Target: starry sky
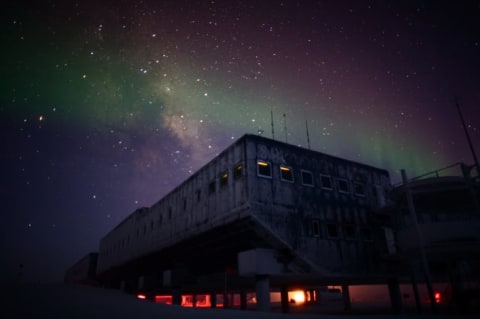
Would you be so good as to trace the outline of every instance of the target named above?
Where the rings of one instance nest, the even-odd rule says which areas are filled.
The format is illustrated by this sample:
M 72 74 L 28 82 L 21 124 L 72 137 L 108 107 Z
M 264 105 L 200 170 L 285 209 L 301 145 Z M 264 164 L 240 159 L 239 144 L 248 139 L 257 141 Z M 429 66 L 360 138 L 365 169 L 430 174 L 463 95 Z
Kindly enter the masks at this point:
M 474 163 L 454 101 L 457 95 L 474 146 L 480 150 L 480 1 L 336 1 L 264 0 L 60 1 L 19 1 L 2 4 L 0 122 L 2 146 L 0 179 L 2 207 L 0 230 L 1 247 L 0 280 L 15 280 L 21 267 L 24 281 L 61 281 L 66 268 L 89 252 L 98 250 L 99 239 L 138 207 L 150 206 L 245 133 L 258 134 L 306 147 L 308 126 L 310 149 L 388 169 L 393 183 L 400 182 L 400 168 L 414 176 L 458 162 Z

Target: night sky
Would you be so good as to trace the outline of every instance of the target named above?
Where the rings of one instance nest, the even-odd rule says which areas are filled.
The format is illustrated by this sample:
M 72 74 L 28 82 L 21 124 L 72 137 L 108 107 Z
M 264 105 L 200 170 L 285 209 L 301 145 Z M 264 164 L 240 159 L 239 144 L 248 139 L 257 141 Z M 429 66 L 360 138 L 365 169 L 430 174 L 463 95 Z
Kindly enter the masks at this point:
M 309 129 L 311 149 L 388 169 L 393 183 L 398 182 L 400 168 L 413 176 L 462 161 L 472 165 L 473 161 L 453 99 L 458 97 L 474 146 L 480 151 L 480 1 L 190 1 L 72 1 L 52 0 L 48 1 L 17 1 L 1 5 L 1 89 L 0 93 L 1 161 L 0 280 L 14 280 L 22 264 L 24 281 L 61 281 L 65 269 L 90 251 L 97 251 L 100 238 L 138 207 L 150 206 L 245 133 L 272 135 L 271 119 L 273 115 L 275 139 L 307 147 L 306 125 Z

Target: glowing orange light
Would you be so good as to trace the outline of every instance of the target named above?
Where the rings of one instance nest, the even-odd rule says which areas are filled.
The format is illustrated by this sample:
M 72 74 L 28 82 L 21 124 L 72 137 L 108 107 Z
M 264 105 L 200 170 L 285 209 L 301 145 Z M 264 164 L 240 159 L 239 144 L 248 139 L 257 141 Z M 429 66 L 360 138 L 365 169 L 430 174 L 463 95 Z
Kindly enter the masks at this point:
M 287 171 L 287 172 L 291 171 L 291 168 L 283 166 L 282 166 L 279 168 L 283 171 Z
M 440 303 L 441 301 L 441 293 L 439 292 L 435 292 L 434 294 L 434 298 L 436 303 Z
M 295 300 L 293 301 L 297 304 L 306 302 L 305 301 L 305 296 L 304 292 L 300 290 L 295 290 L 297 291 L 293 291 L 289 292 L 289 300 Z
M 142 300 L 146 300 L 146 295 L 144 294 L 137 294 L 137 298 Z
M 39 121 L 43 121 L 44 119 L 43 115 L 40 115 L 38 119 Z

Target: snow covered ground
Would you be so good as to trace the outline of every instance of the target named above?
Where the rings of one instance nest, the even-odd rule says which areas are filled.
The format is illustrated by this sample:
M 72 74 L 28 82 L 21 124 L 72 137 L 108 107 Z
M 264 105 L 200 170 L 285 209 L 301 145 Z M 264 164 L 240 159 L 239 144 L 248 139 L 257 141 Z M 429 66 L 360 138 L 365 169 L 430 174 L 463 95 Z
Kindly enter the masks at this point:
M 51 319 L 62 318 L 80 318 L 84 319 L 99 318 L 132 319 L 154 318 L 169 319 L 195 318 L 200 319 L 205 318 L 212 319 L 221 318 L 236 319 L 245 318 L 302 319 L 325 318 L 339 318 L 343 319 L 354 318 L 400 318 L 404 316 L 386 315 L 373 315 L 369 316 L 347 315 L 292 314 L 270 313 L 264 313 L 253 311 L 249 311 L 218 309 L 203 309 L 183 308 L 179 306 L 165 305 L 137 299 L 133 296 L 119 291 L 84 286 L 55 284 L 48 285 L 42 284 L 24 284 L 20 285 L 1 285 L 1 305 L 0 318 L 47 318 Z M 451 316 L 431 316 L 437 318 L 454 318 Z

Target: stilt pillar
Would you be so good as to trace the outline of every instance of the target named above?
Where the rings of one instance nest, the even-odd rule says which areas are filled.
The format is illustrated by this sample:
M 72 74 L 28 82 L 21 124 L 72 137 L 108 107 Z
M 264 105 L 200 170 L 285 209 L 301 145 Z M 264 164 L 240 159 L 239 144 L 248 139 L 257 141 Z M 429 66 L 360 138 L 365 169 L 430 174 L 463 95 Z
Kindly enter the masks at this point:
M 216 293 L 211 293 L 210 296 L 210 300 L 211 306 L 209 307 L 213 308 L 216 308 Z
M 282 313 L 289 313 L 289 301 L 290 303 L 288 296 L 288 287 L 286 286 L 282 286 L 281 289 L 281 305 Z
M 390 296 L 393 314 L 401 314 L 403 311 L 403 303 L 398 278 L 393 277 L 395 278 L 390 278 L 388 282 L 388 288 Z
M 269 276 L 267 275 L 257 275 L 256 278 L 256 292 L 257 306 L 257 310 L 262 311 L 268 312 L 271 310 L 270 297 L 270 291 Z
M 245 290 L 241 290 L 240 293 L 240 306 L 241 310 L 246 310 L 247 308 L 247 294 Z
M 351 301 L 349 291 L 349 287 L 347 284 L 343 284 L 342 287 L 342 294 L 344 305 L 344 310 L 346 310 L 348 311 L 352 309 L 351 305 Z
M 173 289 L 172 292 L 172 304 L 177 305 L 181 305 L 182 301 L 181 292 L 180 294 L 180 289 Z

